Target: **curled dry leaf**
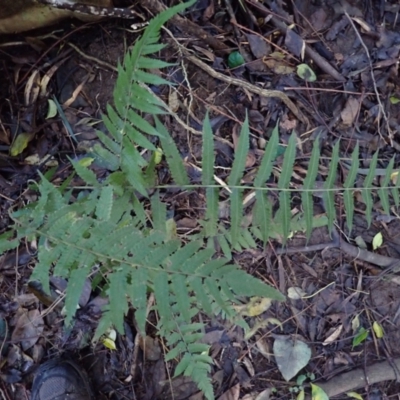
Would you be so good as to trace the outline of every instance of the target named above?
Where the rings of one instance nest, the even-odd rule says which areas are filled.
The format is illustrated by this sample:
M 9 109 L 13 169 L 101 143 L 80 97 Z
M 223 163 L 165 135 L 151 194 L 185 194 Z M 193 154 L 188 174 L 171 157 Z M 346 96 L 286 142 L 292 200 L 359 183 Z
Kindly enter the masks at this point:
M 307 294 L 302 288 L 298 287 L 289 287 L 288 290 L 288 296 L 290 299 L 297 300 L 307 295 Z
M 331 332 L 330 333 L 329 335 L 322 344 L 324 346 L 328 345 L 334 342 L 340 335 L 343 329 L 343 325 L 341 324 Z

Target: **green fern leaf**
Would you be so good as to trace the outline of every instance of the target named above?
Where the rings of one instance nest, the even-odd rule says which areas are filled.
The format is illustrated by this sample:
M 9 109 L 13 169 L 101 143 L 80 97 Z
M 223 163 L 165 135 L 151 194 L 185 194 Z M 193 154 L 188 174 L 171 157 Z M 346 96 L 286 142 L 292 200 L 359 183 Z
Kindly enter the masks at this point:
M 100 186 L 99 185 L 96 174 L 92 171 L 86 167 L 85 167 L 78 162 L 76 162 L 70 159 L 70 161 L 74 168 L 77 174 L 84 180 L 86 184 L 96 187 Z
M 325 182 L 323 195 L 326 212 L 328 219 L 328 226 L 329 232 L 332 232 L 333 226 L 334 221 L 336 216 L 335 205 L 334 191 L 333 191 L 335 183 L 337 173 L 337 169 L 339 161 L 339 140 L 333 148 L 332 153 L 332 158 L 329 165 L 329 169 L 328 176 Z
M 228 284 L 236 294 L 240 296 L 244 296 L 251 292 L 255 296 L 260 296 L 268 298 L 275 300 L 281 301 L 285 300 L 285 296 L 283 295 L 277 290 L 268 285 L 264 284 L 261 280 L 257 279 L 241 270 L 237 269 L 232 269 L 229 273 L 225 275 L 226 280 Z
M 239 184 L 244 172 L 249 149 L 249 130 L 248 120 L 247 115 L 243 124 L 236 149 L 231 172 L 227 182 L 231 188 L 231 192 L 230 199 L 231 203 L 230 207 L 231 225 L 231 238 L 233 246 L 237 243 L 238 235 L 243 216 L 242 191 L 236 188 Z
M 110 284 L 109 293 L 110 308 L 110 312 L 112 316 L 112 322 L 116 329 L 122 334 L 124 333 L 124 317 L 128 310 L 128 304 L 126 296 L 127 290 L 127 284 L 126 282 L 130 267 L 129 265 L 121 265 L 119 269 L 114 271 L 109 277 Z
M 19 245 L 19 240 L 17 239 L 12 239 L 13 235 L 14 237 L 14 233 L 13 231 L 9 231 L 0 235 L 0 255 L 1 255 L 7 251 L 17 248 Z
M 273 162 L 276 158 L 278 148 L 279 140 L 279 124 L 278 122 L 272 132 L 271 136 L 269 140 L 258 171 L 254 181 L 255 188 L 263 188 L 266 182 L 270 177 L 273 167 Z
M 243 216 L 242 190 L 236 188 L 232 188 L 230 197 L 231 203 L 230 208 L 231 236 L 231 242 L 234 247 L 238 241 L 238 239 L 241 227 L 241 223 L 243 218 Z
M 396 207 L 399 207 L 400 203 L 400 197 L 399 193 L 400 185 L 400 173 L 397 169 L 395 177 L 396 181 L 396 182 L 394 186 L 391 191 Z
M 204 227 L 206 236 L 211 237 L 215 236 L 217 233 L 218 211 L 218 189 L 213 187 L 207 187 L 214 184 L 214 167 L 215 161 L 214 146 L 214 142 L 212 128 L 210 122 L 208 113 L 207 112 L 203 125 L 203 136 L 202 159 L 202 183 L 206 188 L 206 204 L 205 223 Z
M 157 191 L 151 198 L 152 220 L 153 229 L 154 229 L 163 233 L 166 233 L 166 213 L 167 215 L 166 205 L 160 201 L 159 195 Z
M 176 65 L 177 64 L 167 62 L 157 59 L 150 58 L 146 57 L 142 54 L 142 57 L 139 58 L 137 64 L 137 68 L 142 69 L 160 69 Z
M 228 179 L 228 183 L 230 187 L 238 186 L 243 176 L 243 173 L 245 169 L 246 160 L 248 155 L 249 147 L 249 127 L 248 120 L 247 116 L 242 126 L 240 134 L 239 139 L 235 152 L 234 159 L 231 172 Z
M 168 164 L 170 168 L 171 174 L 175 182 L 180 186 L 184 186 L 189 184 L 189 180 L 180 154 L 173 139 L 170 136 L 164 125 L 156 118 L 156 126 L 157 130 L 161 133 L 162 137 L 160 139 Z
M 188 306 L 190 303 L 190 301 L 186 281 L 186 277 L 182 275 L 178 274 L 174 274 L 171 278 L 171 284 L 172 289 L 175 294 L 176 299 L 179 310 L 180 309 L 182 316 L 187 323 L 190 323 L 191 319 Z
M 146 184 L 143 176 L 141 172 L 141 166 L 143 166 L 144 162 L 143 158 L 128 138 L 125 137 L 123 141 L 124 149 L 122 153 L 121 165 L 123 172 L 125 172 L 127 178 L 130 184 L 143 196 L 147 197 L 147 194 L 145 186 Z
M 308 169 L 306 177 L 304 181 L 303 190 L 301 194 L 305 220 L 306 222 L 306 232 L 307 242 L 310 238 L 313 227 L 313 198 L 311 190 L 313 191 L 318 172 L 319 160 L 320 156 L 319 139 L 317 138 L 314 142 L 311 157 L 309 162 Z
M 272 205 L 270 201 L 268 201 L 266 193 L 258 190 L 256 193 L 256 201 L 254 209 L 253 219 L 254 221 L 254 225 L 258 227 L 260 231 L 260 240 L 264 241 L 264 246 L 265 246 L 271 234 Z
M 113 204 L 113 187 L 111 186 L 105 186 L 101 189 L 101 193 L 97 204 L 96 211 L 96 217 L 100 220 L 106 221 L 110 219 L 111 215 L 111 212 Z
M 140 331 L 143 336 L 146 332 L 146 320 L 147 314 L 146 310 L 147 304 L 147 291 L 148 273 L 146 269 L 137 267 L 131 271 L 131 275 L 130 284 L 128 287 L 128 293 L 130 297 L 133 307 L 136 309 L 135 314 L 135 318 Z
M 283 244 L 285 244 L 290 232 L 291 208 L 290 204 L 291 202 L 291 194 L 288 190 L 293 170 L 294 163 L 296 155 L 296 136 L 294 131 L 289 140 L 288 145 L 285 152 L 280 177 L 278 183 L 278 189 L 281 189 L 279 196 L 280 201 L 279 214 L 279 221 L 282 225 L 283 235 Z
M 206 314 L 211 315 L 212 315 L 212 308 L 209 296 L 208 295 L 205 290 L 204 286 L 203 281 L 201 278 L 197 277 L 192 277 L 189 281 L 191 287 L 196 295 L 196 300 L 201 308 Z
M 85 261 L 87 260 L 89 264 L 76 269 L 72 270 L 69 277 L 65 301 L 65 308 L 66 312 L 65 325 L 69 326 L 76 312 L 78 305 L 80 296 L 82 292 L 84 285 L 85 281 L 92 266 L 91 264 L 94 260 L 93 256 L 88 255 Z
M 172 316 L 170 304 L 170 295 L 168 274 L 163 271 L 159 271 L 156 275 L 154 281 L 154 292 L 157 303 L 157 309 L 161 319 L 161 323 L 164 324 L 165 321 L 172 321 Z
M 229 244 L 225 236 L 226 235 L 221 234 L 216 237 L 219 245 L 220 246 L 225 258 L 229 260 L 233 259 L 232 258 L 231 246 Z
M 391 180 L 391 176 L 393 171 L 394 163 L 394 157 L 392 157 L 386 170 L 384 178 L 380 188 L 378 190 L 378 194 L 381 201 L 382 207 L 386 215 L 390 215 L 390 207 L 388 191 L 389 184 Z
M 370 227 L 372 220 L 372 210 L 373 204 L 372 195 L 372 191 L 371 187 L 374 179 L 377 165 L 378 155 L 378 151 L 376 151 L 372 159 L 370 164 L 368 173 L 364 181 L 362 193 L 362 197 L 364 201 L 366 206 L 366 210 L 365 214 L 368 225 Z
M 350 233 L 353 225 L 354 205 L 354 201 L 353 196 L 355 180 L 357 176 L 359 165 L 359 144 L 357 143 L 355 148 L 352 154 L 352 163 L 349 172 L 343 185 L 345 189 L 343 195 L 346 214 L 347 225 Z
M 165 268 L 169 271 L 181 271 L 184 273 L 188 272 L 185 269 L 189 263 L 188 260 L 192 259 L 201 248 L 204 244 L 200 241 L 193 240 L 180 248 L 172 255 L 166 260 L 165 264 Z

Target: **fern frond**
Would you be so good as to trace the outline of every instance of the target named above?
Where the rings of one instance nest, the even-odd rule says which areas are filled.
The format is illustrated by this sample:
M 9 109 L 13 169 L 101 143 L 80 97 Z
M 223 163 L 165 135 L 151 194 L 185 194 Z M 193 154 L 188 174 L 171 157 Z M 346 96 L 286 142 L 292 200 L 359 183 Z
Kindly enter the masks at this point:
M 307 241 L 309 240 L 311 235 L 312 229 L 314 212 L 313 211 L 313 200 L 311 191 L 314 187 L 318 172 L 319 161 L 320 153 L 319 142 L 319 138 L 314 141 L 311 157 L 309 162 L 307 174 L 304 183 L 303 188 L 304 190 L 301 195 L 302 197 L 302 203 L 306 225 L 306 233 Z
M 356 179 L 359 166 L 359 144 L 357 143 L 355 148 L 351 156 L 352 162 L 349 172 L 343 185 L 345 189 L 343 195 L 344 204 L 346 212 L 347 218 L 346 218 L 349 231 L 351 232 L 353 224 L 354 206 L 354 197 L 353 199 L 354 191 L 354 184 Z
M 337 141 L 332 151 L 332 157 L 329 165 L 329 169 L 328 176 L 324 184 L 324 190 L 323 194 L 324 202 L 328 219 L 328 226 L 329 232 L 332 232 L 333 228 L 334 221 L 336 217 L 334 194 L 333 188 L 334 190 L 335 181 L 339 160 L 339 141 Z
M 362 193 L 362 197 L 366 206 L 366 218 L 369 228 L 372 221 L 372 208 L 373 204 L 372 195 L 372 189 L 371 189 L 373 181 L 375 177 L 375 171 L 377 166 L 378 156 L 378 151 L 376 151 L 372 159 L 370 164 L 369 171 L 364 181 Z
M 384 178 L 378 191 L 378 194 L 381 201 L 382 207 L 384 211 L 387 215 L 390 215 L 389 193 L 387 189 L 391 180 L 391 176 L 393 171 L 394 163 L 394 158 L 393 156 L 386 169 Z
M 282 222 L 283 234 L 283 244 L 289 236 L 290 229 L 291 211 L 290 203 L 291 201 L 291 196 L 288 190 L 291 179 L 296 153 L 296 136 L 294 131 L 289 140 L 288 145 L 284 154 L 281 172 L 278 183 L 278 188 L 281 190 L 279 194 L 279 201 L 280 205 L 278 213 L 279 217 L 278 221 Z

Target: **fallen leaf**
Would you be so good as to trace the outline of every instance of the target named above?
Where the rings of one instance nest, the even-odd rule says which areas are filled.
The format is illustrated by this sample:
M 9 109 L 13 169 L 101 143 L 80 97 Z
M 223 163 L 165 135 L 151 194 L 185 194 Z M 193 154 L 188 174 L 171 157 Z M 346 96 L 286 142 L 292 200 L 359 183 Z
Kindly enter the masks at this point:
M 278 368 L 284 378 L 288 382 L 303 368 L 307 365 L 311 357 L 311 349 L 307 344 L 299 340 L 294 340 L 290 337 L 285 336 L 280 337 L 279 336 L 274 340 L 273 351 Z
M 43 332 L 44 322 L 39 310 L 36 309 L 28 311 L 25 309 L 21 309 L 21 312 L 18 318 L 13 331 L 11 338 L 12 342 L 21 342 L 22 349 L 25 351 L 33 346 L 38 340 Z
M 139 345 L 143 352 L 146 360 L 154 361 L 158 361 L 162 355 L 162 351 L 158 340 L 151 337 L 152 336 L 147 336 L 143 337 L 141 336 L 139 341 Z
M 384 336 L 384 332 L 382 326 L 376 321 L 374 321 L 373 326 L 374 334 L 375 332 L 376 337 L 380 339 L 381 338 Z
M 271 47 L 262 36 L 253 34 L 247 34 L 246 36 L 249 43 L 250 48 L 254 56 L 258 59 L 262 58 L 270 54 L 271 52 Z
M 312 400 L 329 400 L 329 398 L 322 388 L 316 385 L 311 383 L 312 393 Z
M 288 296 L 290 299 L 297 300 L 307 295 L 307 294 L 304 290 L 299 287 L 289 287 L 288 290 Z
M 233 308 L 242 316 L 248 316 L 252 317 L 257 316 L 268 310 L 270 308 L 272 300 L 268 298 L 254 297 L 252 297 L 248 303 L 244 305 L 234 305 Z
M 375 250 L 379 248 L 383 243 L 383 236 L 381 232 L 378 232 L 374 237 L 372 242 L 373 248 L 373 250 Z
M 269 388 L 258 394 L 255 400 L 269 400 L 271 396 L 272 392 L 272 390 L 273 389 Z
M 340 335 L 343 329 L 343 325 L 342 324 L 333 330 L 333 331 L 325 340 L 322 344 L 324 346 L 328 345 L 334 342 Z
M 297 67 L 297 75 L 302 79 L 308 82 L 312 82 L 316 81 L 317 78 L 314 72 L 308 65 L 303 63 L 304 64 L 299 64 Z
M 10 148 L 10 155 L 14 157 L 22 153 L 27 147 L 29 142 L 33 139 L 34 135 L 35 134 L 29 133 L 20 133 L 15 139 L 12 144 Z
M 219 400 L 237 400 L 239 399 L 240 391 L 240 386 L 241 385 L 237 384 L 236 385 L 232 387 L 224 393 L 217 399 Z
M 341 117 L 344 124 L 350 126 L 351 126 L 354 121 L 354 120 L 358 113 L 359 109 L 359 102 L 356 98 L 352 97 L 349 97 L 344 108 L 341 113 Z

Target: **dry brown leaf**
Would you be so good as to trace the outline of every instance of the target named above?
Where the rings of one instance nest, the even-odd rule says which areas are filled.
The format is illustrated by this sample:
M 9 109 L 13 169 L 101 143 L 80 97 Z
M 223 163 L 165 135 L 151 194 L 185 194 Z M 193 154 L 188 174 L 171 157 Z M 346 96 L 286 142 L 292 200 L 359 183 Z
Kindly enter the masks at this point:
M 240 386 L 241 385 L 237 384 L 231 388 L 220 396 L 218 399 L 219 400 L 237 400 L 239 399 L 240 391 Z
M 344 124 L 350 126 L 352 125 L 358 113 L 359 109 L 359 102 L 356 98 L 352 97 L 349 97 L 344 108 L 341 113 L 341 117 Z
M 20 309 L 20 314 L 16 322 L 11 338 L 12 342 L 21 342 L 22 349 L 25 351 L 34 345 L 37 341 L 43 332 L 44 322 L 42 317 L 37 309 L 32 310 L 28 311 L 25 309 Z
M 162 353 L 159 341 L 149 336 L 144 337 L 144 339 L 141 335 L 139 343 L 140 347 L 144 353 L 145 357 L 146 360 L 155 361 L 159 360 L 160 358 Z
M 324 346 L 328 345 L 334 342 L 340 335 L 343 329 L 343 325 L 341 324 L 330 333 L 329 335 L 322 344 Z

